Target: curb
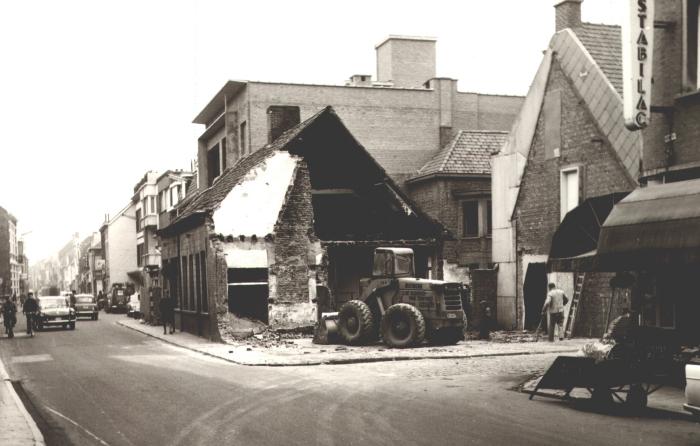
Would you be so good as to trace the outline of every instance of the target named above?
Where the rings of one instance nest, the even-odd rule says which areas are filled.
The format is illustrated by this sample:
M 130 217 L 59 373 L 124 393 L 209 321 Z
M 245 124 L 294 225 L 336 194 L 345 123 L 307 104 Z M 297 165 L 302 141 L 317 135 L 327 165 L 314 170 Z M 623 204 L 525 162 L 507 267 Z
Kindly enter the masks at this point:
M 5 368 L 3 361 L 0 358 L 0 378 L 4 383 L 13 399 L 17 408 L 20 412 L 25 420 L 31 432 L 34 445 L 44 446 L 45 444 L 44 438 L 36 423 L 27 410 L 14 388 L 10 377 Z
M 253 364 L 239 361 L 214 354 L 192 347 L 186 346 L 170 340 L 160 337 L 119 321 L 114 322 L 121 326 L 169 344 L 195 352 L 243 366 L 256 367 L 287 367 L 352 364 L 361 363 L 403 361 L 433 359 L 441 360 L 444 359 L 462 359 L 492 357 L 518 356 L 550 354 L 574 353 L 580 350 L 576 348 L 562 349 L 543 352 L 532 352 L 528 351 L 510 352 L 484 353 L 437 356 L 420 357 L 412 356 L 377 357 L 318 360 L 297 363 L 267 363 Z

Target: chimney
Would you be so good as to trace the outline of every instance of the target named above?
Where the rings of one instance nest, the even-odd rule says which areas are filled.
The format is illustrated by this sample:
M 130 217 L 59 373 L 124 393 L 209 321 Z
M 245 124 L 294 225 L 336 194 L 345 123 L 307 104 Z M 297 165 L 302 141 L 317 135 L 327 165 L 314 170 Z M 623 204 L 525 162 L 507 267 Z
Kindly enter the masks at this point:
M 581 4 L 584 0 L 563 0 L 555 4 L 555 33 L 567 28 L 576 28 L 581 26 Z
M 371 75 L 361 74 L 356 74 L 351 76 L 349 80 L 344 84 L 347 86 L 372 86 L 372 82 Z
M 436 39 L 427 37 L 403 36 L 396 36 L 392 35 L 379 44 L 375 46 L 377 59 L 377 83 L 390 83 L 393 87 L 404 88 L 425 88 L 424 83 L 436 76 L 436 60 L 435 53 Z

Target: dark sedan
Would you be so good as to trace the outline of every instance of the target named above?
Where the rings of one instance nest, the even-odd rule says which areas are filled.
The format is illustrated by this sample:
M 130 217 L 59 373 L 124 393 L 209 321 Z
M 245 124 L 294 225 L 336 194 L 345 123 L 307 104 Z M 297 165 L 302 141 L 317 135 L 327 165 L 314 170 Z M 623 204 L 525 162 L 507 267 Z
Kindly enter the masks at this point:
M 70 307 L 68 299 L 63 296 L 44 296 L 39 298 L 39 309 L 35 320 L 36 328 L 40 330 L 47 326 L 61 326 L 65 328 L 75 329 L 76 315 L 75 310 Z
M 76 302 L 74 307 L 76 315 L 76 317 L 88 317 L 94 320 L 98 320 L 98 310 L 95 298 L 92 294 L 77 294 L 75 297 Z

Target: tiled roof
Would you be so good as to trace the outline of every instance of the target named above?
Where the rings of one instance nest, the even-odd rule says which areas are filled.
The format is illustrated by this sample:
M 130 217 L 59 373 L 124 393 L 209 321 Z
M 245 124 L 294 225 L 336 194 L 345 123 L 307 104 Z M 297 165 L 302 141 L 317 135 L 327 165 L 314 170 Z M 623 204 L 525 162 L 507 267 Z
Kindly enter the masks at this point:
M 583 23 L 581 27 L 576 28 L 574 31 L 579 39 L 612 84 L 617 92 L 622 96 L 622 78 L 623 80 L 622 68 L 621 28 L 619 26 L 599 24 Z
M 631 131 L 625 128 L 622 97 L 613 82 L 621 82 L 609 78 L 603 67 L 612 70 L 620 61 L 614 63 L 611 49 L 615 44 L 606 44 L 601 42 L 611 37 L 610 28 L 615 28 L 605 25 L 587 25 L 587 31 L 583 31 L 589 42 L 598 41 L 598 61 L 586 46 L 577 31 L 567 28 L 556 33 L 549 42 L 561 69 L 570 80 L 594 119 L 599 129 L 614 151 L 620 163 L 627 171 L 632 181 L 637 181 L 641 154 L 641 139 L 640 132 Z M 609 56 L 608 62 L 601 64 L 603 54 Z M 600 36 L 593 39 L 593 33 L 600 31 Z
M 195 214 L 208 212 L 217 208 L 235 186 L 240 183 L 245 176 L 251 169 L 276 152 L 283 149 L 323 113 L 331 109 L 328 106 L 305 121 L 288 130 L 273 142 L 241 159 L 232 166 L 226 169 L 218 179 L 208 188 L 194 194 L 190 200 L 181 202 L 178 211 L 178 216 L 171 224 L 182 221 Z
M 490 156 L 499 151 L 507 138 L 508 132 L 502 131 L 470 130 L 460 130 L 456 136 L 418 171 L 415 178 L 438 174 L 473 175 L 491 175 Z

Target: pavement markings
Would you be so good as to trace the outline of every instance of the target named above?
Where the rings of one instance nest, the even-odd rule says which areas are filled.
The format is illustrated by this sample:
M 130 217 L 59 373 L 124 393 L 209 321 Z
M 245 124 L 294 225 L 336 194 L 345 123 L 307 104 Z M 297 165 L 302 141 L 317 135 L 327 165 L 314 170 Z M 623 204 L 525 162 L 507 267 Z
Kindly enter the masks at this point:
M 11 358 L 11 362 L 16 364 L 17 363 L 31 363 L 51 361 L 54 360 L 50 354 L 38 354 L 36 355 L 29 355 L 15 356 Z
M 88 435 L 101 444 L 106 446 L 110 446 L 109 444 L 93 433 L 80 425 L 78 423 L 57 411 L 48 406 L 44 407 L 51 412 L 67 421 L 77 427 L 83 431 Z

